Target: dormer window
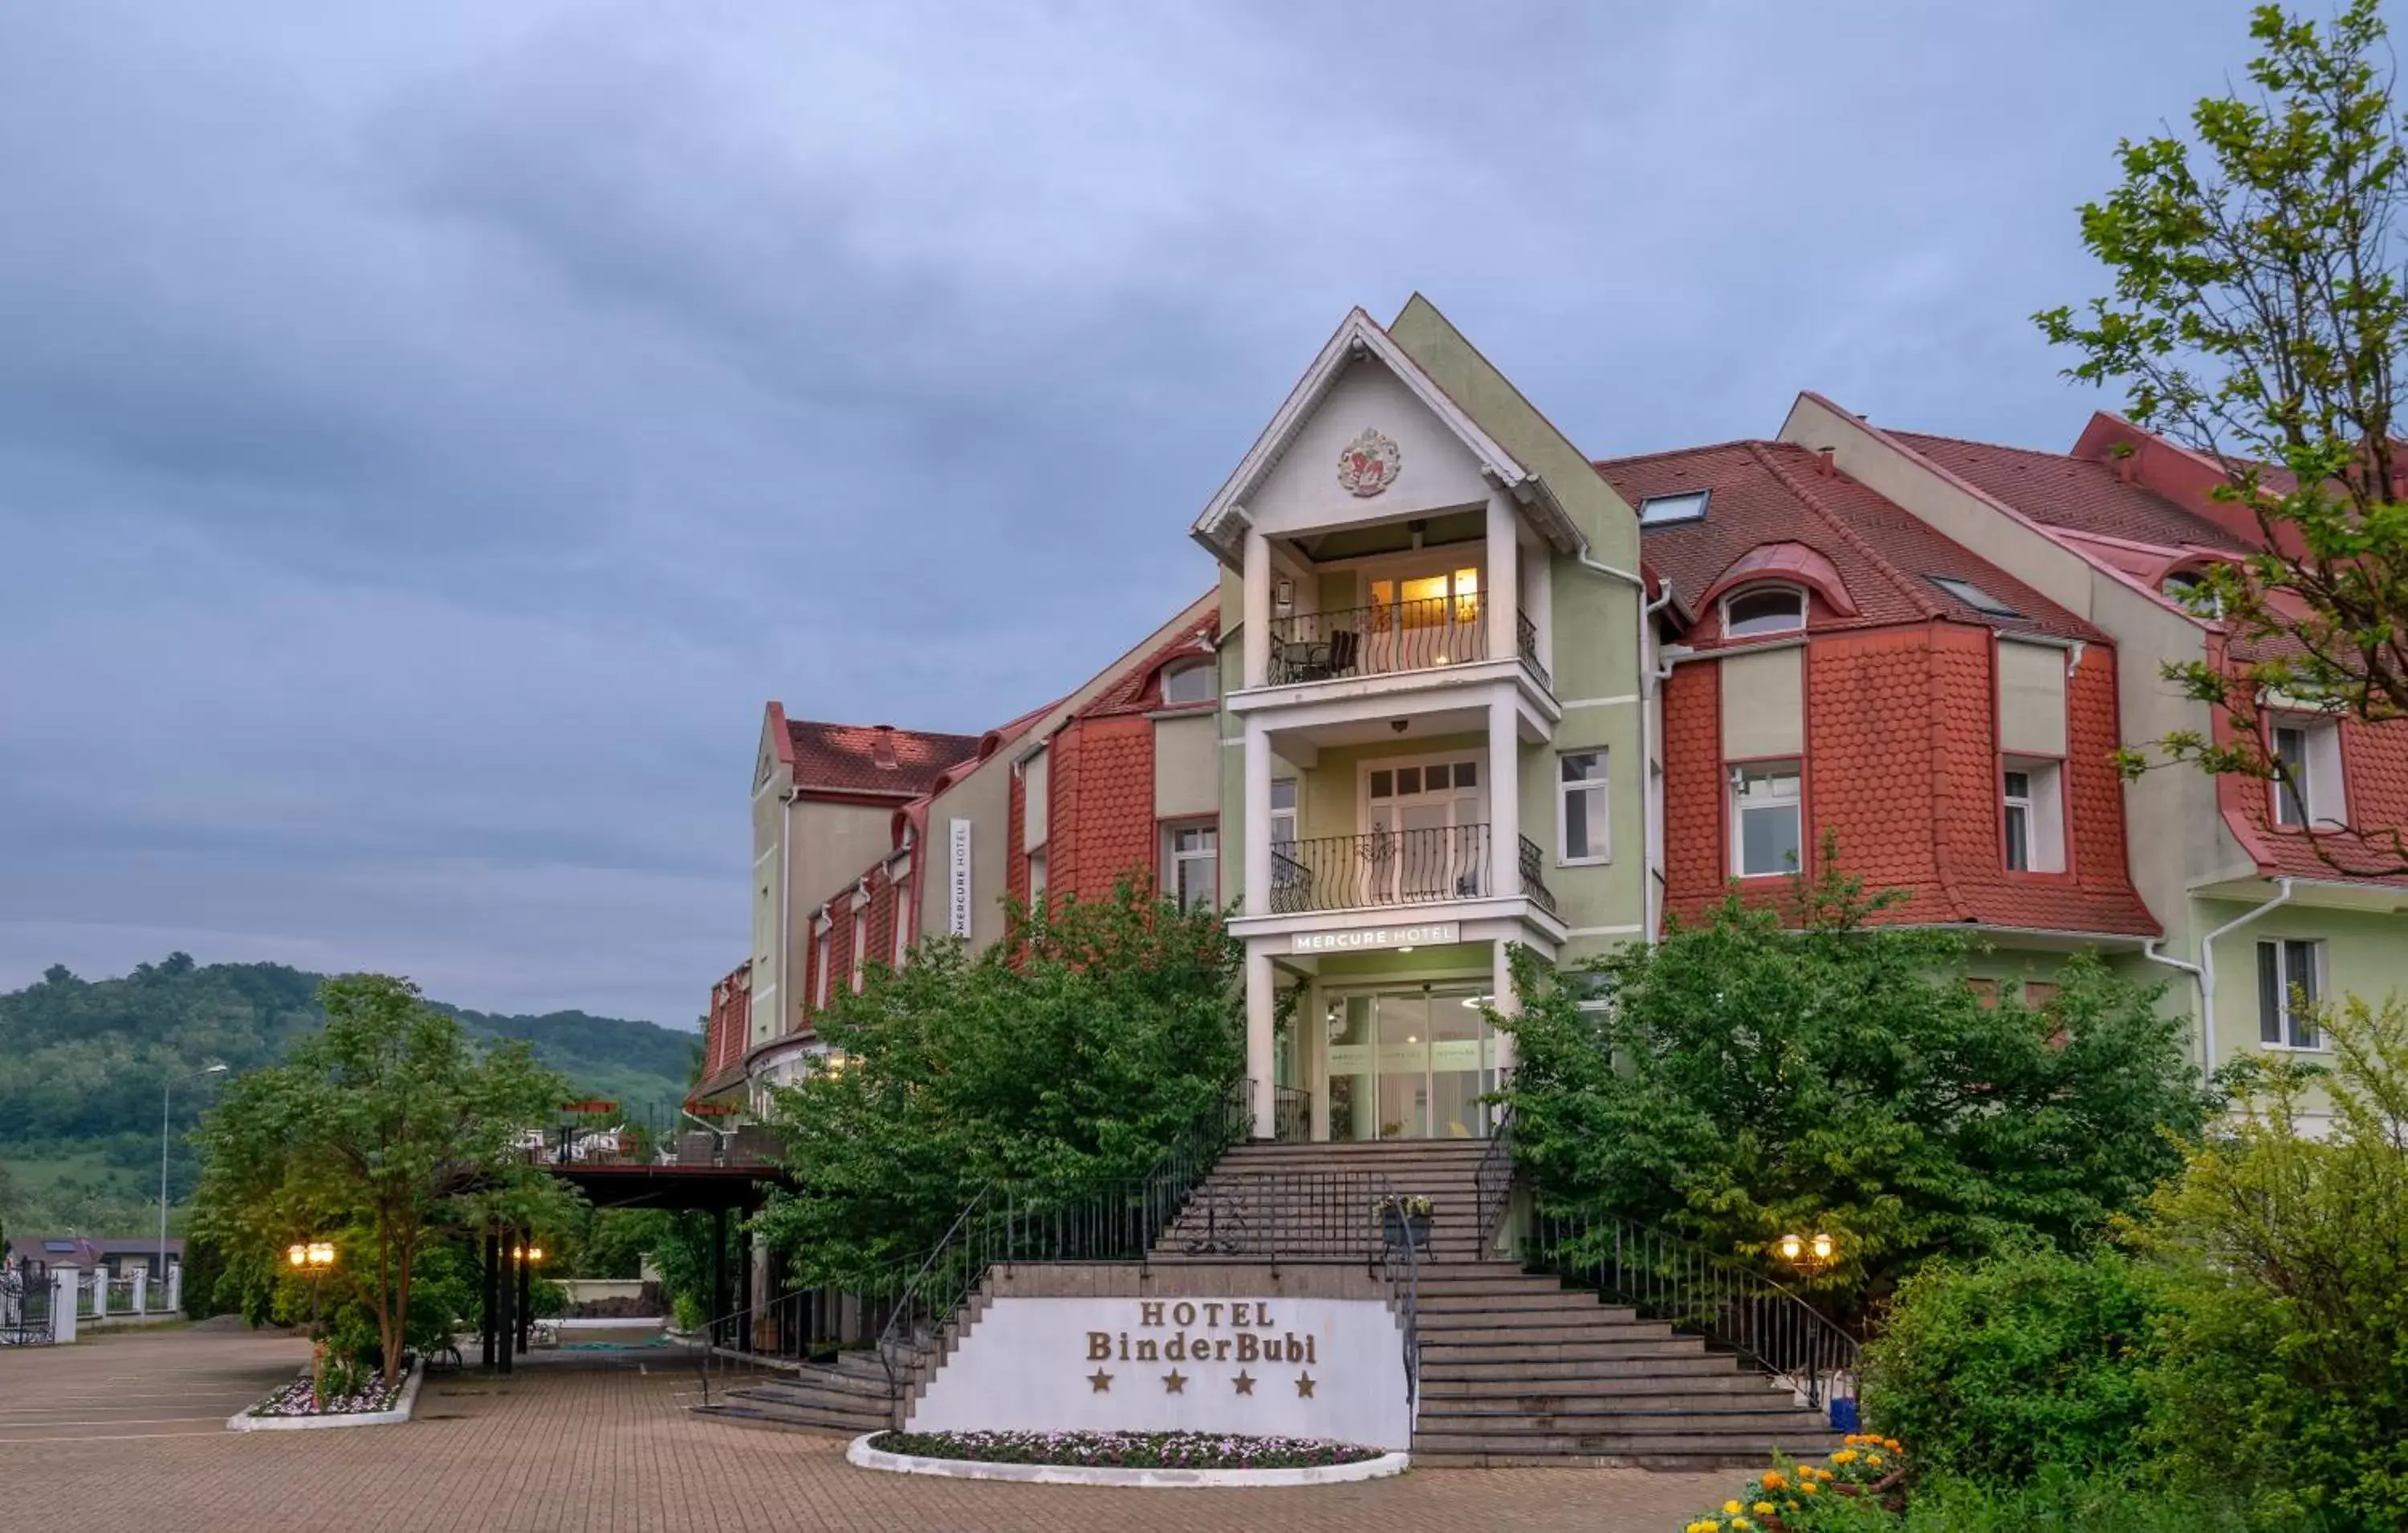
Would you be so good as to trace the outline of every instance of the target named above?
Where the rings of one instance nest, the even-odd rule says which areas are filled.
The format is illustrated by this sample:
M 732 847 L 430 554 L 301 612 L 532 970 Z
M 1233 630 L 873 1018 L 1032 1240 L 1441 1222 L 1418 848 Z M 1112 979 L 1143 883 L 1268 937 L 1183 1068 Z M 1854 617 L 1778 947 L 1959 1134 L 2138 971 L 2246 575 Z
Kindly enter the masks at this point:
M 1691 492 L 1645 497 L 1639 507 L 1639 519 L 1642 527 L 1702 520 L 1706 512 L 1710 491 L 1700 490 Z
M 1928 578 L 1934 585 L 1966 606 L 1987 616 L 2020 619 L 2024 615 L 1971 580 L 1956 578 L 1933 575 Z
M 1211 661 L 1198 659 L 1168 666 L 1161 675 L 1162 702 L 1166 707 L 1211 701 L 1216 695 L 1215 666 Z
M 2183 570 L 2169 574 L 2160 584 L 2161 593 L 2195 615 L 2219 620 L 2223 615 L 2221 601 L 2207 580 L 2196 570 Z
M 1744 590 L 1727 598 L 1724 604 L 1725 638 L 1737 638 L 1799 631 L 1806 627 L 1806 592 L 1795 586 L 1760 586 Z
M 2347 824 L 2338 722 L 2329 719 L 2285 717 L 2274 720 L 2269 732 L 2272 755 L 2281 768 L 2272 784 L 2275 824 L 2287 827 L 2332 829 Z

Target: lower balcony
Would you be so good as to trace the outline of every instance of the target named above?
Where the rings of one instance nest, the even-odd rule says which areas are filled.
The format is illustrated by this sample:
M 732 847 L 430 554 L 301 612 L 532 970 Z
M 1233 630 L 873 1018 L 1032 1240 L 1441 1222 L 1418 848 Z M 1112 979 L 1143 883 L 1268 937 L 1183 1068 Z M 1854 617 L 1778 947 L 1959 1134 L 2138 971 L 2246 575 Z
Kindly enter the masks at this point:
M 1541 850 L 1527 838 L 1519 838 L 1515 868 L 1502 878 L 1493 860 L 1491 827 L 1484 823 L 1277 842 L 1271 852 L 1270 912 L 1280 915 L 1378 909 L 1485 898 L 1503 893 L 1522 893 L 1552 915 L 1556 910 L 1555 898 L 1541 878 Z

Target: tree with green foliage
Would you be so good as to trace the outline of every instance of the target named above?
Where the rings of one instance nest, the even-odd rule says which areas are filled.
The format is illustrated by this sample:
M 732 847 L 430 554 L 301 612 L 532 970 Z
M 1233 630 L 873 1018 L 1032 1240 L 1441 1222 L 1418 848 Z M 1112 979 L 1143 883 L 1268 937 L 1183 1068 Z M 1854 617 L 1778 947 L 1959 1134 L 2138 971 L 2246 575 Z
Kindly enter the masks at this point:
M 237 1077 L 196 1133 L 204 1165 L 194 1225 L 218 1245 L 255 1314 L 292 1284 L 283 1253 L 292 1242 L 334 1237 L 341 1263 L 324 1282 L 336 1300 L 353 1297 L 373 1315 L 383 1374 L 395 1378 L 410 1331 L 411 1295 L 423 1254 L 476 1199 L 491 1200 L 540 1175 L 516 1153 L 523 1134 L 545 1123 L 566 1091 L 560 1077 L 536 1064 L 525 1043 L 476 1044 L 456 1019 L 428 1005 L 408 981 L 366 973 L 327 981 L 319 995 L 327 1021 L 322 1032 L 295 1040 L 283 1063 Z
M 2229 659 L 2171 663 L 2166 672 L 2232 727 L 2172 734 L 2157 743 L 2166 757 L 2216 772 L 2286 781 L 2293 768 L 2272 754 L 2258 720 L 2267 700 L 2377 722 L 2408 719 L 2408 467 L 2396 429 L 2408 321 L 2401 208 L 2408 197 L 2408 156 L 2378 0 L 2351 0 L 2323 27 L 2264 5 L 2252 13 L 2251 91 L 2202 98 L 2190 115 L 2195 144 L 2168 134 L 2119 144 L 2122 184 L 2080 210 L 2083 243 L 2114 273 L 2111 295 L 2035 316 L 2047 337 L 2082 355 L 2068 376 L 2128 390 L 2130 417 L 2210 458 L 2224 473 L 2216 494 L 2255 520 L 2263 552 L 2212 570 L 2190 598 L 2230 628 L 2240 652 Z M 2408 846 L 2397 825 L 2363 824 L 2315 837 L 2325 860 L 2359 875 L 2408 869 Z M 2146 770 L 2146 757 L 2130 753 L 2127 770 Z
M 840 993 L 816 1027 L 842 1061 L 777 1093 L 770 1122 L 782 1140 L 787 1186 L 774 1193 L 755 1226 L 792 1259 L 799 1285 L 862 1285 L 932 1247 L 977 1189 L 996 1180 L 1046 1186 L 1146 1174 L 1178 1133 L 1223 1099 L 1242 1067 L 1237 949 L 1211 911 L 1189 911 L 1125 882 L 1104 900 L 1054 899 L 1046 910 L 1010 911 L 1009 938 L 973 958 L 951 937 L 922 941 L 899 973 L 872 962 L 860 993 Z
M 2236 1073 L 2245 1108 L 2231 1130 L 2190 1150 L 2181 1173 L 2153 1197 L 2135 1241 L 2164 1271 L 2169 1301 L 2153 1373 L 2161 1444 L 2188 1481 L 2248 1496 L 2271 1511 L 2323 1514 L 2348 1527 L 2408 1528 L 2408 1006 L 2394 996 L 2377 1009 L 2354 996 L 2318 1015 L 2335 1060 L 2329 1070 L 2271 1055 L 2253 1059 Z M 2330 1102 L 2329 1131 L 2313 1135 L 2302 1123 L 2301 1101 L 2316 1086 Z
M 1523 1014 L 1495 1018 L 1515 1039 L 1517 1068 L 1503 1096 L 1513 1111 L 1518 1154 L 1544 1209 L 1611 1213 L 1672 1229 L 1723 1253 L 1758 1257 L 1784 1232 L 1825 1230 L 1836 1239 L 1838 1262 L 1808 1281 L 1842 1315 L 1859 1311 L 1933 1257 L 1970 1257 L 2035 1236 L 2078 1249 L 2181 1164 L 2175 1142 L 2198 1133 L 2212 1106 L 2186 1060 L 2182 1022 L 2157 1010 L 2157 991 L 2119 978 L 2087 954 L 2071 959 L 2044 1012 L 2007 1001 L 1986 1007 L 1964 981 L 1968 939 L 1945 930 L 1871 924 L 1892 896 L 1867 897 L 1826 846 L 1823 875 L 1797 888 L 1792 929 L 1775 912 L 1728 902 L 1701 925 L 1670 924 L 1661 943 L 1621 948 L 1586 976 L 1555 976 L 1524 953 L 1515 966 Z

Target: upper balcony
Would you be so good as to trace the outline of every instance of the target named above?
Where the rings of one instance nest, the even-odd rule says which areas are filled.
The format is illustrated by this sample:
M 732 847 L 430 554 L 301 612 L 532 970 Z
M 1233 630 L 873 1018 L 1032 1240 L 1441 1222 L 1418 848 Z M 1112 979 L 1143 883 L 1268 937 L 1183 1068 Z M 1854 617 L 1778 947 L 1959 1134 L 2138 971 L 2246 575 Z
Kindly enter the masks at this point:
M 1266 684 L 1272 687 L 1436 670 L 1491 659 L 1490 626 L 1476 588 L 1465 594 L 1393 597 L 1366 606 L 1274 616 L 1270 621 Z M 1543 689 L 1552 682 L 1541 657 L 1538 626 L 1526 611 L 1515 611 L 1515 656 Z M 1401 585 L 1407 593 L 1430 582 L 1375 580 L 1374 587 Z
M 1273 915 L 1367 910 L 1482 899 L 1503 894 L 1521 893 L 1552 915 L 1556 910 L 1555 897 L 1544 882 L 1541 849 L 1526 837 L 1518 837 L 1514 867 L 1509 875 L 1494 866 L 1492 825 L 1481 823 L 1376 831 L 1368 834 L 1274 841 L 1271 853 L 1272 880 L 1268 903 Z

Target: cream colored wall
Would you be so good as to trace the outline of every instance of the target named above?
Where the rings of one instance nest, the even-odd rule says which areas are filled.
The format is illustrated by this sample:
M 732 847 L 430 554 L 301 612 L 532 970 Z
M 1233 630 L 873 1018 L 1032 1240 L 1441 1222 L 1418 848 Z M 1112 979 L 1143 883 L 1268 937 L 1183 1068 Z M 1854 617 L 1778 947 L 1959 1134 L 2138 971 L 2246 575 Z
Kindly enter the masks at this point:
M 1218 814 L 1219 809 L 1219 733 L 1215 717 L 1209 713 L 1154 720 L 1154 743 L 1155 816 L 1158 820 Z
M 1362 769 L 1383 761 L 1415 759 L 1444 755 L 1473 755 L 1481 759 L 1484 777 L 1488 773 L 1486 735 L 1467 732 L 1404 742 L 1326 749 L 1320 752 L 1316 766 L 1299 774 L 1298 838 L 1358 835 L 1363 829 L 1359 817 L 1359 790 Z M 1275 777 L 1291 775 L 1285 768 L 1275 768 Z
M 1759 652 L 1730 655 L 1719 660 L 1723 754 L 1729 761 L 1803 754 L 1804 748 L 1803 646 L 1792 646 Z
M 1999 736 L 2000 750 L 2018 754 L 2062 758 L 2067 752 L 2067 652 L 2061 648 L 2004 640 L 1996 643 Z
M 919 930 L 924 937 L 946 934 L 950 922 L 951 822 L 957 817 L 970 820 L 970 928 L 968 940 L 974 951 L 1000 939 L 1005 932 L 1001 904 L 1007 889 L 1010 775 L 1007 751 L 979 765 L 931 802 L 919 903 Z
M 1383 362 L 1367 358 L 1354 363 L 1338 378 L 1280 461 L 1251 496 L 1246 509 L 1256 528 L 1272 536 L 1485 503 L 1488 491 L 1477 459 Z M 1399 445 L 1398 469 L 1394 484 L 1375 498 L 1355 496 L 1339 482 L 1340 452 L 1367 429 L 1378 430 Z

